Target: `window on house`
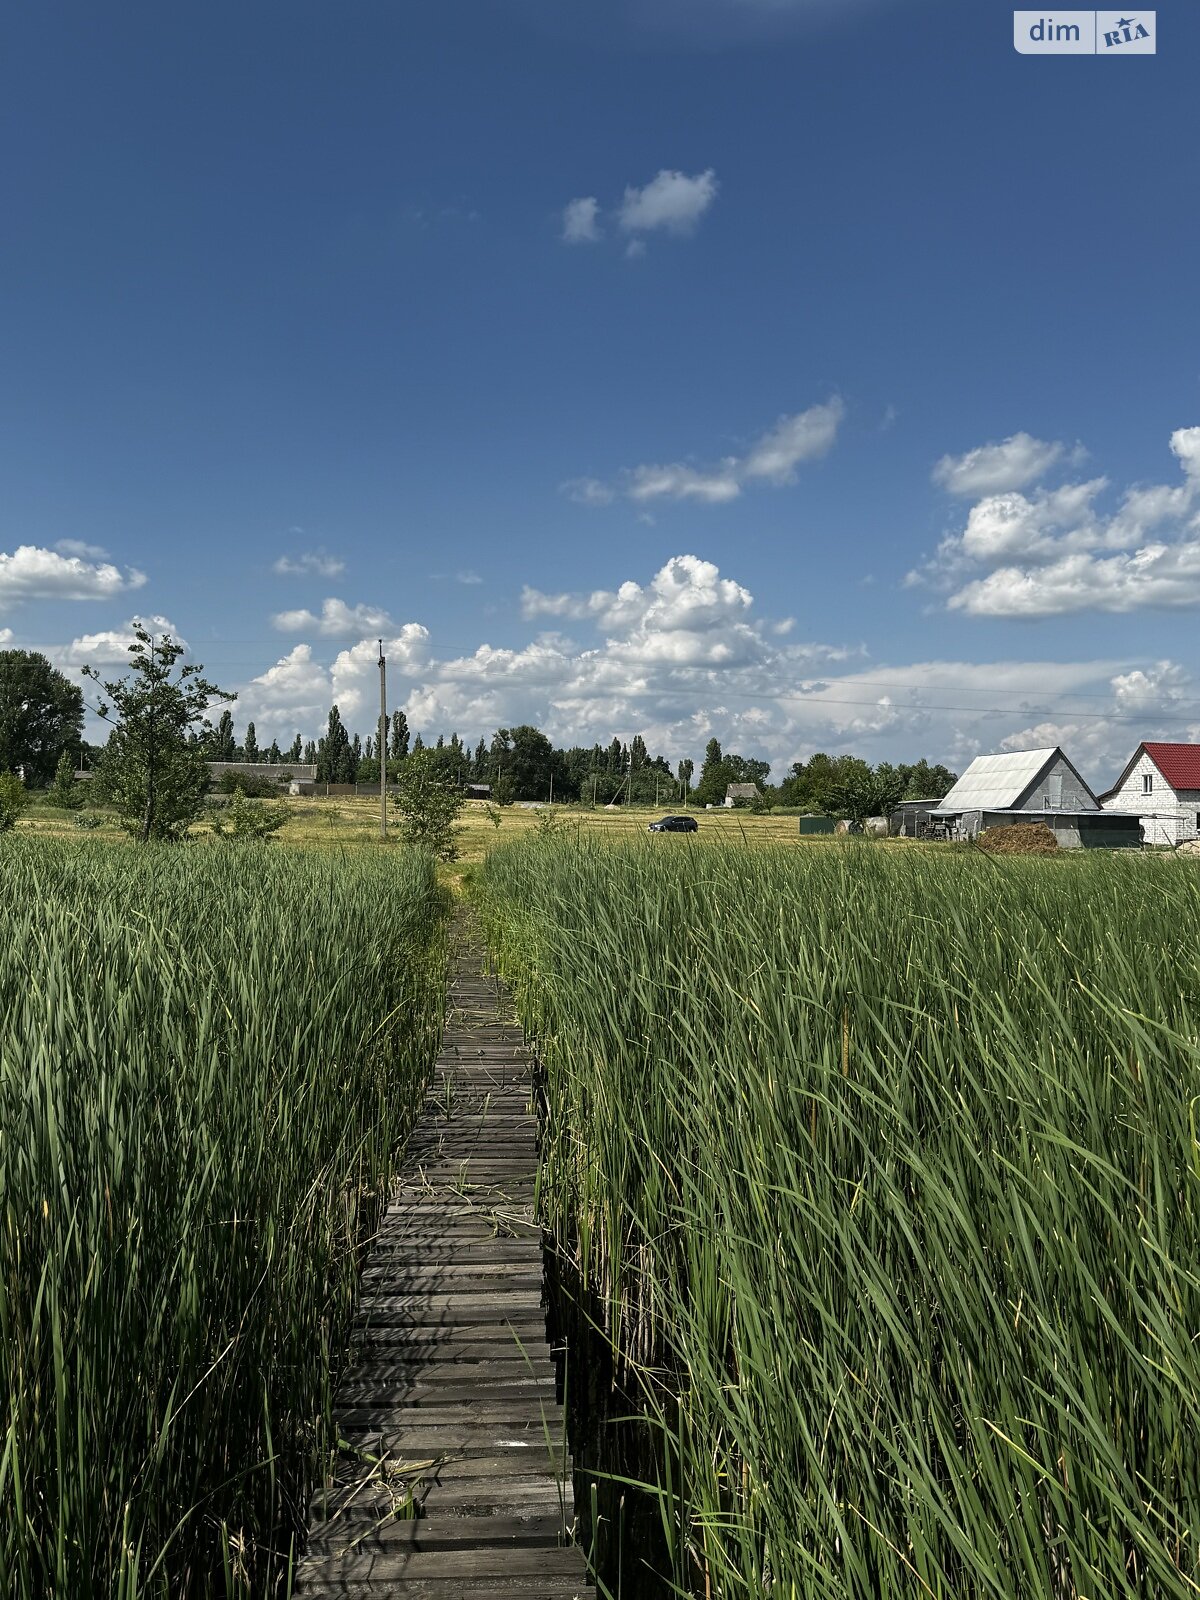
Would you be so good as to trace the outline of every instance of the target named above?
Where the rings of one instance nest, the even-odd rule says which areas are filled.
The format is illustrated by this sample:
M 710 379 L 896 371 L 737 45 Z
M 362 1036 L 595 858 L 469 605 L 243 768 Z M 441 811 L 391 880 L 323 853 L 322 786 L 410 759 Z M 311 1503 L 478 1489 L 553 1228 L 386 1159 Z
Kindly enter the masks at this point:
M 1153 789 L 1153 778 L 1151 774 L 1145 774 L 1142 779 L 1143 793 L 1151 793 Z

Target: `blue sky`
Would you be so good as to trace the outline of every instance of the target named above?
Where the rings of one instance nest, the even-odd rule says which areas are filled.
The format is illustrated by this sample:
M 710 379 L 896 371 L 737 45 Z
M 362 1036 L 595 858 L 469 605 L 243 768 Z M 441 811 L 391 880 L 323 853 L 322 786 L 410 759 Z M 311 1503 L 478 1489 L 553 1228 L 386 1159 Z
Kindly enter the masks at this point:
M 4 159 L 0 262 L 0 641 L 46 649 L 68 668 L 119 661 L 132 616 L 164 618 L 267 736 L 317 733 L 332 701 L 368 732 L 376 636 L 387 638 L 392 696 L 427 735 L 534 720 L 568 743 L 642 734 L 670 757 L 699 756 L 708 736 L 784 767 L 816 748 L 964 763 L 975 751 L 1063 740 L 1090 774 L 1106 778 L 1141 737 L 1200 737 L 1200 353 L 1195 177 L 1200 10 L 1179 1 L 1158 11 L 1158 54 L 1129 60 L 1022 56 L 1012 50 L 1012 9 L 984 0 L 611 0 L 603 4 L 252 3 L 102 8 L 53 1 L 9 16 L 0 82 Z

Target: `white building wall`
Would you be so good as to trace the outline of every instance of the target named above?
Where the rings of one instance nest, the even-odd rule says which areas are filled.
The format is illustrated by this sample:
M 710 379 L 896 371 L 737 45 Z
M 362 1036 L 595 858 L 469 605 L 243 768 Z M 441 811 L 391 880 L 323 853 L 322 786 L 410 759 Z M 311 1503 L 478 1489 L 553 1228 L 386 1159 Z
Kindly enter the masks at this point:
M 1104 801 L 1104 809 L 1140 815 L 1142 822 L 1144 842 L 1151 845 L 1174 845 L 1197 838 L 1200 833 L 1200 790 L 1174 791 L 1147 752 L 1143 751 L 1117 791 Z M 1143 784 L 1147 776 L 1151 779 L 1152 789 L 1147 793 Z

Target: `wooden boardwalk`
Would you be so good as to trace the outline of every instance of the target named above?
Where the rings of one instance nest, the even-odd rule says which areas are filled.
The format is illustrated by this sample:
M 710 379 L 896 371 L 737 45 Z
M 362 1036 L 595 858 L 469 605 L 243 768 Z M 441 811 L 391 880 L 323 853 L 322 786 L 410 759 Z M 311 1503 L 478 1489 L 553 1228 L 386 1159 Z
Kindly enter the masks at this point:
M 533 1220 L 537 1122 L 531 1110 L 531 1062 L 519 1027 L 501 1018 L 497 981 L 485 976 L 482 946 L 461 925 L 451 962 L 448 1024 L 424 1112 L 413 1133 L 397 1195 L 387 1212 L 366 1268 L 355 1355 L 339 1391 L 337 1415 L 346 1450 L 333 1486 L 313 1500 L 307 1552 L 296 1571 L 296 1596 L 401 1597 L 405 1600 L 490 1600 L 504 1596 L 565 1600 L 592 1596 L 583 1556 L 566 1533 L 572 1522 L 571 1470 L 546 1334 L 540 1233 Z

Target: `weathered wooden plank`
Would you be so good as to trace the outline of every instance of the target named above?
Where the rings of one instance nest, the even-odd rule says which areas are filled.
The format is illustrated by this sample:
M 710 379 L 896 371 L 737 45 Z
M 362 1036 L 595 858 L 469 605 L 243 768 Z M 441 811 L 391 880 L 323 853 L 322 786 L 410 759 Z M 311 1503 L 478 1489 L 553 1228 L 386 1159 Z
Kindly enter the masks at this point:
M 350 1361 L 338 1394 L 335 1417 L 346 1448 L 312 1504 L 309 1547 L 297 1572 L 296 1595 L 351 1600 L 394 1595 L 404 1600 L 494 1600 L 509 1595 L 546 1600 L 586 1600 L 591 1594 L 582 1553 L 571 1545 L 571 1466 L 546 1336 L 541 1230 L 534 1213 L 538 1157 L 531 1056 L 498 981 L 481 971 L 481 953 L 461 943 L 452 964 L 447 1023 L 423 1116 L 414 1130 L 404 1166 L 375 1236 L 365 1272 Z

